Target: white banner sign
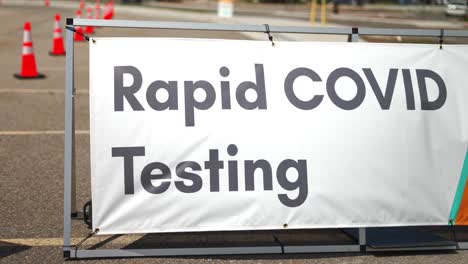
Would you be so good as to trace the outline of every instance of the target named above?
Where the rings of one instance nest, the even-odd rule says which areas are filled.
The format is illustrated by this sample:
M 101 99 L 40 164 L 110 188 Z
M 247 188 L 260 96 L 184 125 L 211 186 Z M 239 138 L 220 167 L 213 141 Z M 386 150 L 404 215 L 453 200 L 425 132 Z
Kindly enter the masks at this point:
M 468 144 L 468 47 L 445 45 L 442 50 L 436 45 L 342 43 L 277 42 L 274 47 L 267 41 L 136 38 L 98 38 L 95 44 L 90 43 L 90 101 L 93 228 L 99 228 L 101 234 L 194 231 L 419 225 L 442 225 L 448 222 Z

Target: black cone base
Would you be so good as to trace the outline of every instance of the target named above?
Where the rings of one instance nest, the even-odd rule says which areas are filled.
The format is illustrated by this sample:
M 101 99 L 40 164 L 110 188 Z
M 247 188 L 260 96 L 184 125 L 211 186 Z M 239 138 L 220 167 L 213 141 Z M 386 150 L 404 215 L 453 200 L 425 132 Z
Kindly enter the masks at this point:
M 45 78 L 45 75 L 43 74 L 38 73 L 36 76 L 22 76 L 19 74 L 14 74 L 14 77 L 18 79 L 40 79 Z
M 52 56 L 64 56 L 67 54 L 65 52 L 60 54 L 56 54 L 51 52 L 52 51 L 49 51 L 49 55 Z

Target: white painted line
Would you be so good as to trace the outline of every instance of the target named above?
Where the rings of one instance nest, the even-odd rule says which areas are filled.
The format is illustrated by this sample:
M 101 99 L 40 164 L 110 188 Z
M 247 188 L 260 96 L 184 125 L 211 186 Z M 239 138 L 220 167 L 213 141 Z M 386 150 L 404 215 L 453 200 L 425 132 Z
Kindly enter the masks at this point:
M 39 131 L 0 131 L 0 136 L 15 136 L 19 135 L 23 136 L 36 135 L 63 135 L 65 131 L 61 130 L 41 130 L 43 131 L 37 130 Z M 77 135 L 89 135 L 89 130 L 76 130 L 75 133 Z
M 0 243 L 3 243 L 1 242 L 12 244 L 24 246 L 62 246 L 63 244 L 63 238 L 29 238 L 24 239 L 0 239 Z M 73 238 L 72 240 L 72 244 L 77 244 L 80 240 L 80 238 Z
M 59 237 L 54 238 L 16 238 L 0 239 L 0 246 L 2 242 L 5 243 L 18 245 L 25 246 L 32 246 L 30 247 L 39 246 L 63 246 L 63 238 Z M 130 244 L 143 237 L 142 235 L 133 235 L 129 236 L 121 236 L 113 239 L 111 243 L 126 244 Z M 111 238 L 111 236 L 97 236 L 88 239 L 84 244 L 89 245 L 97 244 L 106 240 L 107 239 Z M 71 238 L 71 244 L 76 244 L 86 238 L 83 237 Z
M 47 94 L 52 93 L 50 94 L 58 93 L 62 94 L 64 93 L 64 89 L 31 89 L 13 88 L 11 89 L 0 89 L 0 93 L 22 93 L 41 94 Z M 89 94 L 89 91 L 80 89 L 75 91 L 75 94 Z
M 46 66 L 40 68 L 42 69 L 40 70 L 45 71 L 61 71 L 65 72 L 65 67 L 61 66 L 63 67 Z M 75 66 L 74 69 L 76 71 L 88 71 L 89 69 L 90 68 L 86 66 L 82 67 L 79 67 Z M 63 58 L 65 59 L 65 55 Z

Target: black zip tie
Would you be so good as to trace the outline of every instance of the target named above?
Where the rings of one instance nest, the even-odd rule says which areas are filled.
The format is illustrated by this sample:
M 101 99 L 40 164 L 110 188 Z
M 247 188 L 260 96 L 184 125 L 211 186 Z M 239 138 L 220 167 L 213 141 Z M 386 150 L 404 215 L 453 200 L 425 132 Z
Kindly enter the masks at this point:
M 284 247 L 284 246 L 278 238 L 273 234 L 274 241 L 278 243 L 280 245 L 281 249 L 281 253 L 284 254 L 285 254 Z
M 92 39 L 88 36 L 83 34 L 80 32 L 76 31 L 76 29 L 75 28 L 70 26 L 66 26 L 66 29 L 71 31 L 85 38 L 85 40 L 89 42 L 90 40 L 91 39 L 93 43 L 94 45 L 96 42 L 96 40 L 94 39 Z
M 444 29 L 440 29 L 440 35 L 439 39 L 440 49 L 442 49 L 442 45 L 444 40 Z
M 453 236 L 453 238 L 456 244 L 456 249 L 458 250 L 460 249 L 459 246 L 458 240 L 456 236 L 456 233 L 454 228 L 453 219 L 450 219 L 449 222 Z
M 268 35 L 268 39 L 271 41 L 273 48 L 275 45 L 275 43 L 273 41 L 273 37 L 270 33 L 270 29 L 268 24 L 264 24 L 264 25 L 266 29 L 267 30 L 263 33 L 265 33 Z

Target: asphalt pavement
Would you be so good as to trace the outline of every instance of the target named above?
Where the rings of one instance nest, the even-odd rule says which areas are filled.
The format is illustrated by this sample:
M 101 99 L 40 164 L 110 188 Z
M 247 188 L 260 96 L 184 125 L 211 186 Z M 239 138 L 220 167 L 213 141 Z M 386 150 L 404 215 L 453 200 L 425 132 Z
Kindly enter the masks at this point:
M 1 4 L 0 9 L 0 106 L 0 225 L 0 263 L 60 263 L 64 261 L 62 253 L 63 207 L 63 153 L 65 58 L 48 56 L 52 44 L 53 18 L 57 12 L 62 16 L 62 25 L 65 17 L 74 17 L 74 10 L 65 5 L 53 7 L 12 5 Z M 276 232 L 272 231 L 195 234 L 172 234 L 137 236 L 120 236 L 91 238 L 83 244 L 82 248 L 143 248 L 152 246 L 185 245 L 195 246 L 227 243 L 232 244 L 275 244 L 274 235 L 284 243 L 327 243 L 350 244 L 355 242 L 340 230 L 311 230 L 306 231 Z M 432 252 L 380 254 L 307 254 L 205 257 L 161 258 L 88 260 L 78 261 L 85 263 L 273 263 L 468 263 L 468 251 L 436 251 Z M 77 206 L 81 206 L 90 199 L 88 73 L 88 43 L 75 43 L 75 68 L 76 108 Z M 185 37 L 239 39 L 263 38 L 263 36 L 224 32 L 116 29 L 98 28 L 97 35 L 101 37 L 108 36 Z M 19 72 L 23 34 L 23 24 L 26 20 L 31 22 L 34 47 L 38 71 L 46 75 L 46 79 L 34 80 L 17 80 L 12 75 Z M 117 19 L 175 20 L 182 21 L 197 19 L 204 20 L 196 14 L 173 11 L 150 11 L 139 8 L 117 8 Z M 73 242 L 77 243 L 90 233 L 83 222 L 77 220 L 73 225 Z M 451 239 L 452 234 L 447 227 L 436 230 L 441 236 Z M 458 238 L 468 240 L 467 232 L 461 232 Z M 210 23 L 212 18 L 204 18 Z
M 339 5 L 339 13 L 333 12 L 333 4 L 328 0 L 326 16 L 327 21 L 336 24 L 360 26 L 380 26 L 406 27 L 459 29 L 468 28 L 468 22 L 462 17 L 449 17 L 445 15 L 445 5 L 413 5 L 383 4 L 368 4 L 363 6 L 343 4 Z M 310 20 L 310 1 L 306 1 L 294 4 L 290 3 L 258 3 L 243 1 L 234 1 L 234 13 L 237 15 L 247 16 L 268 17 L 272 16 L 300 20 Z M 200 12 L 211 13 L 217 10 L 217 0 L 182 1 L 146 1 L 144 5 L 162 8 L 180 10 L 190 10 Z M 319 25 L 321 13 L 320 1 L 318 1 L 316 21 Z

